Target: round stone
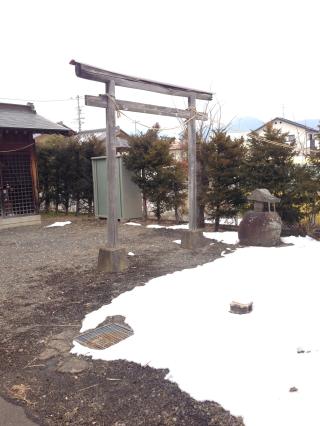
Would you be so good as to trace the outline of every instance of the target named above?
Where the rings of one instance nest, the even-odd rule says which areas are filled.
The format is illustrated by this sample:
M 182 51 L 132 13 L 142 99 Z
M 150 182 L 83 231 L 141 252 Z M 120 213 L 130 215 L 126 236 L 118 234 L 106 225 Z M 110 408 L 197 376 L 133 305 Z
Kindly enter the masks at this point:
M 38 359 L 44 361 L 49 360 L 49 359 L 54 357 L 58 355 L 58 352 L 54 349 L 48 348 L 50 349 L 46 349 L 39 355 Z
M 280 241 L 282 222 L 280 216 L 275 212 L 259 212 L 251 211 L 246 213 L 240 224 L 238 233 L 240 244 L 247 245 L 268 247 L 277 245 Z

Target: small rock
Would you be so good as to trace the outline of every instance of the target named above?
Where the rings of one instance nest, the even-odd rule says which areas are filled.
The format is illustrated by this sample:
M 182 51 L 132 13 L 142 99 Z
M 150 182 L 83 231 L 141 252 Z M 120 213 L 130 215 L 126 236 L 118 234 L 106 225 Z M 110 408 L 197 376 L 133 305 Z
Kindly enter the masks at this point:
M 299 390 L 295 387 L 291 387 L 289 390 L 289 392 L 296 392 Z
M 66 330 L 58 334 L 52 336 L 52 340 L 61 340 L 72 341 L 75 336 L 75 334 L 74 330 Z
M 54 349 L 46 349 L 39 355 L 38 359 L 42 361 L 44 361 L 48 360 L 53 357 L 58 355 L 58 352 Z
M 62 361 L 59 365 L 57 369 L 57 371 L 61 372 L 62 373 L 66 373 L 75 374 L 80 373 L 87 369 L 89 366 L 88 362 L 84 360 L 76 358 L 70 358 L 65 361 Z
M 49 340 L 48 347 L 54 349 L 61 353 L 65 352 L 69 352 L 71 348 L 71 345 L 65 341 L 63 340 L 51 340 L 50 342 Z

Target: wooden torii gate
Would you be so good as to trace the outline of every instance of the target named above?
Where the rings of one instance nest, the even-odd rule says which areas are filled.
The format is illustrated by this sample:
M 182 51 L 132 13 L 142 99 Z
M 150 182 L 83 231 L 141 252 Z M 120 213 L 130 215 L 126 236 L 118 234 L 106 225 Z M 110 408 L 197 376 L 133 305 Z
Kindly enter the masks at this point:
M 208 120 L 207 114 L 196 111 L 196 100 L 212 100 L 212 93 L 139 78 L 104 70 L 72 60 L 70 64 L 75 66 L 75 72 L 78 77 L 98 82 L 105 83 L 105 94 L 97 96 L 85 96 L 85 105 L 106 108 L 106 145 L 107 167 L 108 193 L 107 220 L 107 240 L 105 248 L 100 249 L 98 263 L 98 269 L 110 272 L 118 272 L 126 269 L 127 257 L 125 249 L 119 247 L 118 240 L 118 221 L 116 208 L 117 204 L 116 182 L 115 113 L 119 110 L 176 117 L 188 120 L 188 186 L 189 208 L 189 230 L 183 234 L 181 248 L 195 248 L 203 245 L 205 240 L 201 231 L 197 229 L 196 158 L 196 120 Z M 188 98 L 188 110 L 139 103 L 115 99 L 115 86 L 123 87 Z

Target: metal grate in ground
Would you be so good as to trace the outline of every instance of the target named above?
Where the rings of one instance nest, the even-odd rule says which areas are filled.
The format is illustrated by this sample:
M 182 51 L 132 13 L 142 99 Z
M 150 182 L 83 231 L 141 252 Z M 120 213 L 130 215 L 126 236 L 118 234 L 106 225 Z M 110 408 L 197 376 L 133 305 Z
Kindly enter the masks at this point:
M 114 323 L 110 323 L 92 330 L 90 330 L 82 334 L 75 338 L 78 343 L 92 349 L 105 349 L 133 335 L 133 332 L 131 328 L 123 324 Z

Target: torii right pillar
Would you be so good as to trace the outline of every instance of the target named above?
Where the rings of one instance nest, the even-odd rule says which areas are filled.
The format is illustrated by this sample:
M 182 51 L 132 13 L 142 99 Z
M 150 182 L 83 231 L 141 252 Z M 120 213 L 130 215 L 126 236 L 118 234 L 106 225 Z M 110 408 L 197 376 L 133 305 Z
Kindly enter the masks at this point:
M 196 96 L 188 96 L 188 105 L 192 119 L 191 118 L 188 124 L 188 186 L 189 208 L 189 229 L 182 234 L 181 244 L 181 248 L 193 250 L 207 245 L 210 240 L 204 237 L 202 231 L 197 228 L 198 202 L 197 201 L 197 172 L 196 149 L 196 121 L 195 117 L 196 107 Z

